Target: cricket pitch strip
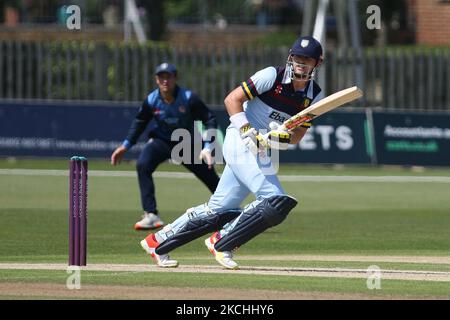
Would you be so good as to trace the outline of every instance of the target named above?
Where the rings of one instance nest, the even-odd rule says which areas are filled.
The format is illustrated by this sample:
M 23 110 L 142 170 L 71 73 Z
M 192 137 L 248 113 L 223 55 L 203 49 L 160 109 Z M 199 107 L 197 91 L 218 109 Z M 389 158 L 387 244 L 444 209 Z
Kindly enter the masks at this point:
M 217 266 L 205 265 L 181 265 L 176 268 L 161 268 L 151 264 L 102 264 L 92 263 L 85 267 L 81 267 L 81 270 L 90 271 L 117 272 L 156 272 L 167 273 L 171 272 L 178 273 L 190 273 L 221 274 L 271 276 L 321 277 L 338 278 L 355 278 L 366 279 L 370 274 L 367 269 L 347 268 L 320 268 L 298 267 L 273 267 L 241 265 L 239 270 L 227 270 L 218 265 Z M 442 271 L 410 270 L 405 270 L 379 269 L 381 279 L 402 280 L 427 281 L 433 281 L 450 282 L 450 272 Z M 0 263 L 0 269 L 15 270 L 67 270 L 68 266 L 65 264 L 41 263 Z

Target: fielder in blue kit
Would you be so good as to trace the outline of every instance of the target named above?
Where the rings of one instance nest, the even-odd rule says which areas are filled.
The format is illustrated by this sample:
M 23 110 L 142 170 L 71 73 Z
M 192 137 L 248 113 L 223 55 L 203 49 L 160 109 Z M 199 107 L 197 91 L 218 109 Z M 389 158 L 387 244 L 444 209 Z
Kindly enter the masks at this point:
M 217 129 L 217 123 L 216 118 L 200 98 L 188 89 L 180 87 L 176 84 L 177 80 L 177 71 L 175 65 L 164 63 L 156 67 L 155 78 L 158 88 L 151 92 L 144 101 L 131 125 L 127 136 L 123 143 L 112 153 L 111 162 L 114 166 L 120 162 L 123 156 L 137 141 L 149 124 L 149 138 L 137 161 L 136 166 L 141 196 L 141 201 L 144 212 L 142 219 L 135 224 L 134 229 L 139 230 L 155 229 L 161 227 L 164 223 L 159 216 L 155 196 L 155 189 L 152 174 L 160 163 L 171 158 L 172 149 L 177 145 L 179 141 L 172 141 L 172 133 L 178 129 L 186 129 L 191 139 L 190 160 L 181 163 L 204 183 L 211 192 L 215 192 L 219 179 L 214 169 L 211 153 L 211 140 L 214 135 L 204 135 L 203 148 L 199 154 L 195 152 L 194 141 L 194 120 L 202 121 L 206 132 Z M 198 157 L 203 160 L 199 164 Z
M 291 132 L 280 129 L 280 125 L 287 119 L 321 99 L 322 95 L 320 87 L 312 78 L 315 70 L 323 61 L 321 44 L 312 37 L 301 37 L 292 45 L 285 67 L 268 67 L 257 72 L 228 94 L 224 102 L 230 117 L 231 124 L 227 129 L 223 147 L 223 153 L 226 165 L 216 190 L 207 203 L 189 209 L 181 216 L 158 232 L 147 236 L 141 243 L 144 250 L 154 258 L 159 267 L 177 267 L 178 261 L 169 258 L 168 253 L 178 247 L 208 233 L 215 232 L 205 240 L 205 245 L 223 267 L 230 269 L 237 269 L 238 265 L 233 259 L 233 251 L 267 229 L 281 223 L 296 205 L 298 201 L 286 194 L 279 181 L 269 153 L 279 150 L 286 150 L 290 144 L 298 143 L 312 124 L 306 123 Z M 256 199 L 241 211 L 240 204 L 250 193 L 254 194 Z

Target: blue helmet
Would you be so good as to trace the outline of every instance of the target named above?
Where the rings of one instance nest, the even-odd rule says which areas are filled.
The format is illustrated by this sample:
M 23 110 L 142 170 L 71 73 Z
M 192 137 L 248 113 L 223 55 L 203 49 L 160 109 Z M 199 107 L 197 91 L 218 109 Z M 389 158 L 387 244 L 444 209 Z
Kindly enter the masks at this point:
M 297 39 L 290 50 L 290 54 L 295 55 L 303 56 L 315 59 L 318 63 L 322 59 L 323 51 L 320 42 L 311 36 L 304 36 Z
M 298 38 L 294 43 L 289 52 L 289 56 L 287 60 L 287 71 L 289 72 L 289 76 L 292 80 L 301 81 L 309 81 L 314 75 L 316 68 L 320 66 L 323 61 L 323 51 L 320 42 L 315 39 L 311 36 L 304 36 Z M 295 56 L 293 55 L 306 57 L 314 59 L 316 62 L 314 66 L 307 65 L 295 62 L 292 56 Z

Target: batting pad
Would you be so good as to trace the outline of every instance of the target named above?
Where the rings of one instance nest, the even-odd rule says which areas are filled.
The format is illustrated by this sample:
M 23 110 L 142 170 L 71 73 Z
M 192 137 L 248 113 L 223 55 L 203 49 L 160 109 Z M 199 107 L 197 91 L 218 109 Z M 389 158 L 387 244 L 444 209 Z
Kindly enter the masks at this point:
M 279 224 L 286 218 L 289 213 L 298 203 L 294 198 L 286 195 L 280 195 L 278 196 L 273 196 L 264 200 L 254 207 L 248 210 L 243 212 L 235 226 L 232 230 L 215 244 L 215 249 L 220 252 L 225 251 L 230 251 L 239 247 L 267 229 Z
M 187 221 L 187 223 L 175 234 L 163 242 L 156 248 L 155 252 L 160 255 L 165 254 L 189 242 L 207 234 L 213 232 L 220 230 L 225 224 L 239 216 L 241 214 L 241 210 L 228 210 L 223 212 L 215 212 L 209 215 L 205 216 L 196 217 Z

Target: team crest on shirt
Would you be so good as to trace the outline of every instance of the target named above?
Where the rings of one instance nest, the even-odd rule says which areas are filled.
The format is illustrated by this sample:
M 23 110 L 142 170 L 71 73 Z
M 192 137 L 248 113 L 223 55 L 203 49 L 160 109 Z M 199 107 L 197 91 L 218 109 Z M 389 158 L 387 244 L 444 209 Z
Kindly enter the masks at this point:
M 309 99 L 305 99 L 304 102 L 304 108 L 307 108 L 309 106 L 310 102 L 310 100 Z
M 276 94 L 281 94 L 282 90 L 282 85 L 281 84 L 277 85 L 277 86 L 274 91 L 275 91 Z
M 180 105 L 178 109 L 180 113 L 185 113 L 186 111 L 186 109 L 184 105 Z

